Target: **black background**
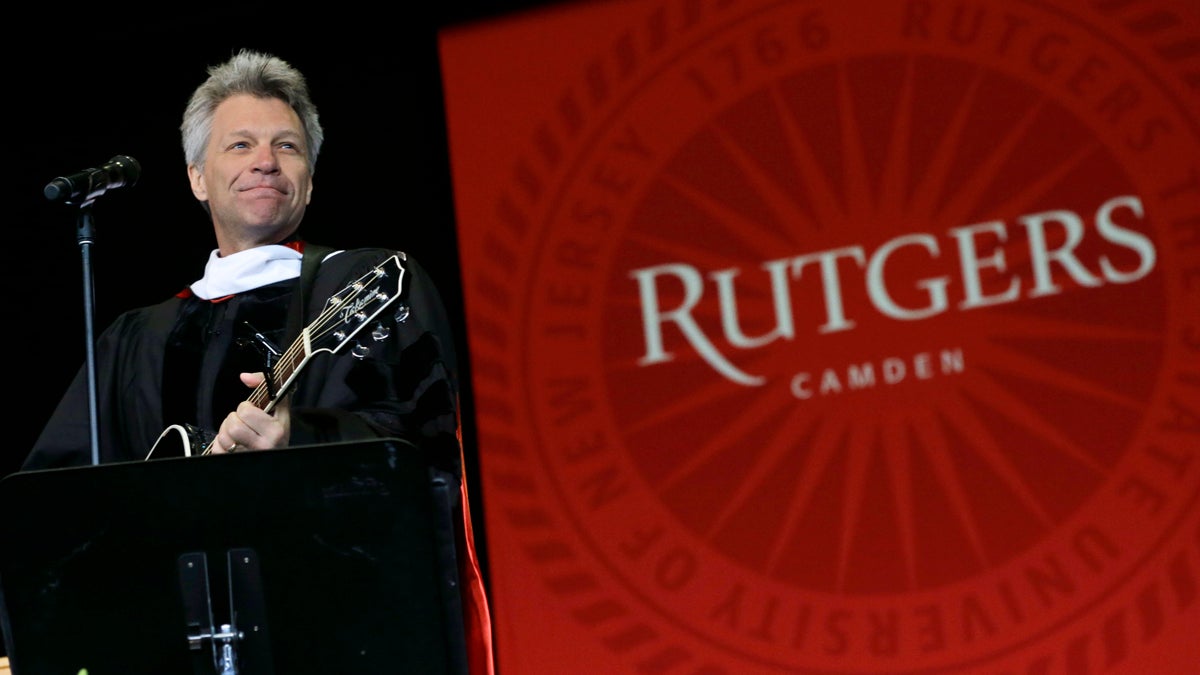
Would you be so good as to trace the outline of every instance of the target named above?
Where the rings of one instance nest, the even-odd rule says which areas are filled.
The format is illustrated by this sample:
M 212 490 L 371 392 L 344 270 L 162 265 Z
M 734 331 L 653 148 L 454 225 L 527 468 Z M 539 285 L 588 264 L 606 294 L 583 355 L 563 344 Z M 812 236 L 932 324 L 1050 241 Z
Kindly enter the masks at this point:
M 496 19 L 556 3 L 527 0 L 458 0 L 419 10 L 401 3 L 370 8 L 362 3 L 320 4 L 310 11 L 296 5 L 174 6 L 187 15 L 119 10 L 94 4 L 84 11 L 49 3 L 30 9 L 28 19 L 7 18 L 7 97 L 2 264 L 8 303 L 5 346 L 9 390 L 5 401 L 7 438 L 0 453 L 0 476 L 16 472 L 67 384 L 84 362 L 86 350 L 83 259 L 86 247 L 93 272 L 96 335 L 122 311 L 162 300 L 201 276 L 209 252 L 215 245 L 211 223 L 190 192 L 178 127 L 189 95 L 206 78 L 206 69 L 245 47 L 272 52 L 305 73 L 327 136 L 314 175 L 314 196 L 299 232 L 309 240 L 336 247 L 388 246 L 414 254 L 436 279 L 456 330 L 463 391 L 465 449 L 478 547 L 486 573 L 485 541 L 472 418 L 473 414 L 437 42 L 438 31 L 446 27 Z M 137 184 L 108 192 L 93 202 L 94 244 L 79 244 L 76 207 L 50 203 L 43 195 L 44 186 L 55 177 L 98 166 L 117 154 L 131 155 L 143 166 Z

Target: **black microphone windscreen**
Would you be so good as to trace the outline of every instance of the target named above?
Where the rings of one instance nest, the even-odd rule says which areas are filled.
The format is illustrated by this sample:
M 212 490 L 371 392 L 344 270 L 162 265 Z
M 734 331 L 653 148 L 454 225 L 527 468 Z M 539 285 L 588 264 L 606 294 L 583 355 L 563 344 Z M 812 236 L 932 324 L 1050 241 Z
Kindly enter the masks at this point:
M 114 177 L 118 179 L 111 182 L 111 187 L 128 186 L 133 186 L 137 181 L 141 174 L 141 167 L 139 162 L 131 156 L 125 155 L 118 155 L 110 159 L 106 166 L 115 166 L 120 167 L 119 172 L 114 172 Z

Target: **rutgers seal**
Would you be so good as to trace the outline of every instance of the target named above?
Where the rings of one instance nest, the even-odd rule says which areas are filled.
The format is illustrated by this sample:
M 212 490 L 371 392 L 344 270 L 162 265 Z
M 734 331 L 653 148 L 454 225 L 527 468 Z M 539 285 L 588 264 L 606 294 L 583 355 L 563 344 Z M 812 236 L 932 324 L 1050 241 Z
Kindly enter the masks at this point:
M 1200 538 L 1200 65 L 1184 46 L 1200 40 L 1195 14 L 1170 1 L 1126 7 L 1049 0 L 698 2 L 682 0 L 580 6 L 624 19 L 607 44 L 560 91 L 495 200 L 493 221 L 462 224 L 464 235 L 487 241 L 488 256 L 463 261 L 489 538 L 510 531 L 568 619 L 580 623 L 634 672 L 715 673 L 1107 672 L 1124 667 L 1199 600 Z

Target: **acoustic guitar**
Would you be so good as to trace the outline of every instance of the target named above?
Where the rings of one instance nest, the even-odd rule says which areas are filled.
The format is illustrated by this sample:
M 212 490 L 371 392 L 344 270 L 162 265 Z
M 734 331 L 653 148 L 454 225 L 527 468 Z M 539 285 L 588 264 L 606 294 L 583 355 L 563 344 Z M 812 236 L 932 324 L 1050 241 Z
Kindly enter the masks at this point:
M 320 315 L 302 331 L 295 341 L 279 356 L 264 381 L 254 389 L 247 400 L 269 414 L 295 384 L 303 368 L 320 352 L 337 353 L 345 347 L 399 297 L 404 274 L 403 253 L 396 253 L 328 299 Z M 147 455 L 146 460 L 183 456 L 188 457 L 209 454 L 216 432 L 187 424 L 173 424 L 162 432 Z M 388 326 L 379 321 L 371 333 L 374 340 L 383 340 L 389 335 Z M 350 352 L 361 359 L 365 355 L 366 348 L 359 344 Z

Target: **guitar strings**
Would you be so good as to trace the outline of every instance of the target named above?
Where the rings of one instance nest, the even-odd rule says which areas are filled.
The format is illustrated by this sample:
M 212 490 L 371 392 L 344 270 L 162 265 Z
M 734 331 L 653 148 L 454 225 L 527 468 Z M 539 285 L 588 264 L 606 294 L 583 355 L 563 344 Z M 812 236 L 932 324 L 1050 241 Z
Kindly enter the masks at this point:
M 310 342 L 317 341 L 339 326 L 337 321 L 330 322 L 345 306 L 355 301 L 365 292 L 378 293 L 376 289 L 371 288 L 367 282 L 384 274 L 381 267 L 377 267 L 340 292 L 331 297 L 319 316 L 304 330 L 308 332 Z M 288 374 L 294 373 L 305 356 L 305 340 L 297 339 L 281 357 L 280 362 L 286 361 L 290 366 Z M 269 407 L 277 400 L 270 397 L 270 388 L 265 378 L 253 391 L 249 399 L 258 408 L 271 412 Z M 273 379 L 276 390 L 280 389 L 283 383 Z M 265 373 L 266 377 L 275 377 L 273 373 Z

